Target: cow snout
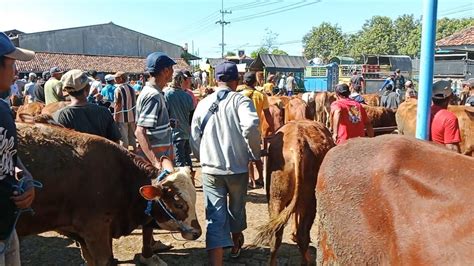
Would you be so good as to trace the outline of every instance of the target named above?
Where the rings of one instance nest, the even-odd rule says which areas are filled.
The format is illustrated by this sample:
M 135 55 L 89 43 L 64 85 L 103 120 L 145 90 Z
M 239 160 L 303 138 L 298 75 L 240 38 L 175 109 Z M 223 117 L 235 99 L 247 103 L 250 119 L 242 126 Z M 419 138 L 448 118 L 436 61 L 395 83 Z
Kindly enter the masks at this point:
M 191 223 L 192 231 L 190 232 L 183 232 L 182 235 L 183 238 L 189 240 L 195 240 L 199 238 L 202 234 L 202 231 L 200 226 L 197 220 L 193 220 Z

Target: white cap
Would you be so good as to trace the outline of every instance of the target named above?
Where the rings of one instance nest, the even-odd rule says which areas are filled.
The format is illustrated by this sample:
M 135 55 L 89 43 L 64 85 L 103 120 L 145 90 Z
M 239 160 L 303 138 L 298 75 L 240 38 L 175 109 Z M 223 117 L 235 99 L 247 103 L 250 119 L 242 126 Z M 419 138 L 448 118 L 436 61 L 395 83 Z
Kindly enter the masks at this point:
M 115 77 L 114 75 L 108 74 L 105 76 L 105 80 L 108 81 L 113 81 Z

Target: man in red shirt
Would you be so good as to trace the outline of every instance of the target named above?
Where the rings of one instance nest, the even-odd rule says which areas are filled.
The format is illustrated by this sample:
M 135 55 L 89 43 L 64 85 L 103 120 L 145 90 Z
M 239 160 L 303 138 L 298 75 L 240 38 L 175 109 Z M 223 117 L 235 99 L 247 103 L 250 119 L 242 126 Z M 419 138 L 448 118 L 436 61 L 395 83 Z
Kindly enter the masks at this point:
M 443 80 L 441 80 L 434 83 L 432 88 L 433 92 L 432 97 L 433 104 L 431 107 L 431 123 L 430 140 L 437 143 L 444 145 L 449 149 L 460 153 L 460 148 L 459 144 L 461 140 L 459 126 L 457 117 L 451 112 L 447 110 L 448 105 L 452 97 L 451 82 Z
M 340 144 L 345 142 L 348 139 L 356 137 L 365 137 L 364 127 L 367 131 L 367 136 L 372 137 L 374 136 L 374 131 L 365 111 L 361 104 L 349 98 L 350 92 L 348 84 L 338 84 L 335 89 L 337 100 L 331 104 L 331 116 L 332 122 L 333 138 L 336 144 Z

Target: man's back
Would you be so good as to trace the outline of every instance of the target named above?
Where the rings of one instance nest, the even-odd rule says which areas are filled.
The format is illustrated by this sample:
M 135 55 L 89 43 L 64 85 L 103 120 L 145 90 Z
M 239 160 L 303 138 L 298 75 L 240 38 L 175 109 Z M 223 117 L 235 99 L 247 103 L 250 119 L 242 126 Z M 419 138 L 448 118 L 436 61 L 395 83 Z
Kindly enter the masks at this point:
M 250 98 L 255 106 L 256 112 L 259 118 L 259 130 L 261 134 L 262 132 L 262 127 L 263 119 L 265 119 L 263 111 L 264 110 L 269 108 L 269 105 L 267 97 L 262 93 L 258 91 L 247 86 L 246 86 L 244 90 L 240 93 L 245 96 Z
M 340 110 L 341 113 L 339 121 L 337 144 L 342 143 L 348 139 L 356 137 L 361 137 L 365 136 L 365 124 L 368 119 L 367 115 L 364 108 L 357 102 L 353 100 L 349 99 L 339 99 L 331 104 L 331 112 L 334 112 L 336 110 Z
M 287 90 L 292 90 L 294 89 L 294 85 L 295 81 L 294 77 L 290 76 L 289 76 L 286 81 L 286 86 Z
M 187 93 L 183 90 L 179 88 L 169 88 L 166 92 L 164 96 L 165 100 L 168 110 L 170 119 L 174 119 L 177 120 L 177 126 L 174 130 L 173 135 L 173 140 L 186 140 L 190 138 L 190 113 L 194 110 L 192 97 Z
M 102 89 L 101 93 L 105 100 L 109 102 L 113 102 L 114 101 L 114 97 L 115 87 L 113 84 L 108 84 Z
M 53 116 L 55 121 L 61 124 L 67 128 L 73 129 L 80 132 L 87 133 L 104 137 L 112 141 L 118 141 L 120 138 L 120 134 L 108 109 L 94 104 L 87 104 L 83 106 L 68 106 L 56 112 Z
M 435 142 L 441 144 L 452 144 L 461 142 L 459 125 L 457 117 L 451 112 L 438 106 L 434 105 L 431 108 L 431 130 L 430 139 Z
M 386 91 L 381 98 L 381 106 L 391 109 L 397 109 L 400 104 L 400 98 L 398 94 L 396 92 L 392 91 L 390 92 Z
M 124 84 L 119 84 L 116 88 L 114 93 L 115 93 L 114 97 L 116 101 L 120 101 L 122 107 L 120 110 L 116 109 L 115 112 L 119 112 L 115 116 L 117 122 L 130 123 L 135 122 L 136 112 L 135 108 L 136 104 L 136 95 L 134 89 L 126 83 L 122 83 Z
M 208 121 L 202 136 L 200 130 L 201 125 L 211 106 L 215 102 L 220 91 L 229 89 L 219 88 L 216 92 L 203 99 L 198 105 L 194 114 L 191 128 L 192 134 L 191 145 L 194 152 L 200 152 L 196 156 L 199 158 L 203 168 L 203 173 L 221 175 L 248 173 L 248 163 L 252 156 L 259 157 L 260 147 L 260 135 L 258 131 L 258 117 L 256 113 L 254 105 L 250 99 L 236 92 L 228 92 L 227 97 L 220 102 L 218 111 L 210 117 Z
M 58 94 L 58 90 L 62 89 L 62 86 L 60 81 L 54 78 L 51 78 L 45 83 L 44 88 L 45 100 L 45 104 L 48 104 L 60 101 L 64 99 Z

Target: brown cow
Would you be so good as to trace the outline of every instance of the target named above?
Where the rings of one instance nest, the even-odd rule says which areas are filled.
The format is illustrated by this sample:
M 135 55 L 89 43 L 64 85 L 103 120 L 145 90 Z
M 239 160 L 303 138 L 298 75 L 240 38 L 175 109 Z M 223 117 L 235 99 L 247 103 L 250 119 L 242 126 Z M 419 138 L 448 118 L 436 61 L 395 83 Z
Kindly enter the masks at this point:
M 367 105 L 377 107 L 375 106 L 380 106 L 380 95 L 375 93 L 371 94 L 363 94 L 362 97 L 363 97 L 365 102 Z
M 464 154 L 470 156 L 474 156 L 474 107 L 451 105 L 448 106 L 448 110 L 454 113 L 458 119 L 461 135 L 460 151 Z M 396 120 L 399 134 L 411 136 L 415 136 L 416 130 L 417 100 L 411 99 L 402 103 L 397 110 L 396 116 Z
M 315 98 L 316 94 L 313 92 L 307 92 L 302 94 L 302 99 L 306 104 L 306 118 L 311 120 L 315 120 L 316 116 L 316 107 Z
M 52 116 L 55 112 L 69 105 L 71 102 L 64 101 L 61 101 L 57 102 L 51 103 L 45 106 L 42 110 L 42 114 L 47 114 Z
M 396 112 L 393 110 L 388 108 L 371 106 L 367 105 L 362 105 L 366 112 L 368 117 L 371 122 L 373 127 L 387 127 L 396 126 L 396 120 L 395 116 Z
M 306 116 L 306 112 L 307 106 L 305 102 L 301 99 L 294 97 L 296 98 L 291 98 L 287 104 L 285 106 L 285 124 L 289 122 L 290 121 L 307 119 Z
M 31 172 L 35 179 L 43 183 L 44 188 L 37 191 L 32 208 L 36 211 L 34 216 L 23 215 L 17 227 L 18 234 L 24 236 L 54 230 L 75 240 L 81 244 L 82 253 L 88 265 L 106 265 L 113 262 L 112 239 L 129 234 L 140 225 L 149 224 L 154 218 L 163 230 L 180 230 L 183 237 L 189 240 L 197 239 L 201 234 L 201 229 L 196 218 L 195 209 L 196 193 L 191 181 L 189 171 L 183 170 L 169 176 L 154 187 L 147 186 L 159 175 L 158 170 L 118 145 L 103 138 L 66 129 L 39 124 L 31 125 L 17 122 L 19 142 L 18 150 L 23 162 Z M 148 203 L 139 193 L 141 187 L 150 192 L 143 195 L 155 195 L 155 201 L 161 199 L 168 210 L 183 225 L 178 227 L 178 222 L 174 222 L 158 204 L 152 204 L 151 217 L 143 213 Z M 103 158 L 107 158 L 107 163 L 103 163 Z
M 474 158 L 460 155 L 423 141 L 411 137 L 396 135 L 384 135 L 376 138 L 362 138 L 354 139 L 329 151 L 322 164 L 319 172 L 316 191 L 317 203 L 317 265 L 471 265 L 474 260 L 474 202 L 471 197 L 474 190 Z
M 18 109 L 16 113 L 16 121 L 21 122 L 20 114 L 27 114 L 33 116 L 33 117 L 41 114 L 42 110 L 43 109 L 45 105 L 42 103 L 36 102 L 32 102 L 34 103 L 29 103 L 25 105 L 21 105 Z
M 323 123 L 326 127 L 330 128 L 330 107 L 332 103 L 336 100 L 336 96 L 335 93 L 331 92 L 321 92 L 316 94 L 315 99 L 316 117 L 316 121 Z
M 310 239 L 310 230 L 314 220 L 316 208 L 316 199 L 314 194 L 319 167 L 326 153 L 335 145 L 328 130 L 321 123 L 307 120 L 291 121 L 280 129 L 270 142 L 266 175 L 267 195 L 269 205 L 270 223 L 260 227 L 255 243 L 260 244 L 271 238 L 271 252 L 270 265 L 276 265 L 276 253 L 282 241 L 284 226 L 292 215 L 295 219 L 293 238 L 298 244 L 302 257 L 302 262 L 307 265 L 311 260 L 308 250 Z

